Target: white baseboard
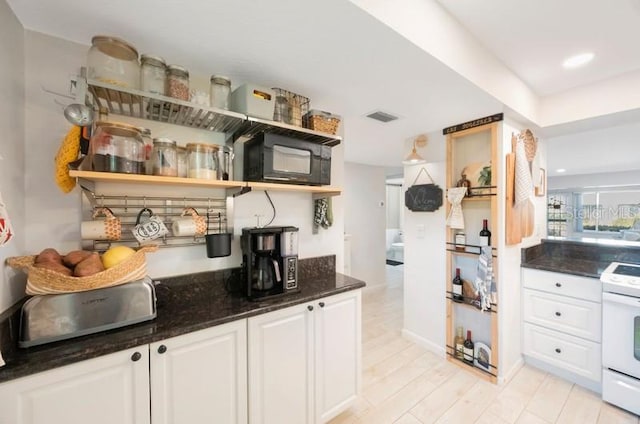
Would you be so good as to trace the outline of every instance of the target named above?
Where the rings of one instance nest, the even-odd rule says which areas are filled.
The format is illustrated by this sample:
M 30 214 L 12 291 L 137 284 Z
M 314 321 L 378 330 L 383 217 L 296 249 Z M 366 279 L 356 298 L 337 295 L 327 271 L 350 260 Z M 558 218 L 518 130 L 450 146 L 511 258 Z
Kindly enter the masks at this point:
M 524 365 L 524 360 L 521 356 L 509 370 L 498 377 L 498 384 L 503 384 L 509 382 L 515 375 Z
M 443 358 L 447 357 L 446 356 L 446 352 L 443 346 L 436 344 L 431 341 L 424 338 L 406 329 L 402 329 L 402 336 L 407 339 L 428 350 Z

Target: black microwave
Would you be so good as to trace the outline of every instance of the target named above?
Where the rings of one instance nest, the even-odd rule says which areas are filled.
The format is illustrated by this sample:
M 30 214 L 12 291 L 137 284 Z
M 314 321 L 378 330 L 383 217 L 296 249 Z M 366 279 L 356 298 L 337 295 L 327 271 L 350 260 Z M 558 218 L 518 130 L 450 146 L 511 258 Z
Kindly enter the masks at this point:
M 314 143 L 304 140 L 268 133 L 258 133 L 244 144 L 243 175 L 244 180 L 251 181 L 285 183 L 307 185 L 329 185 L 331 176 L 331 147 Z

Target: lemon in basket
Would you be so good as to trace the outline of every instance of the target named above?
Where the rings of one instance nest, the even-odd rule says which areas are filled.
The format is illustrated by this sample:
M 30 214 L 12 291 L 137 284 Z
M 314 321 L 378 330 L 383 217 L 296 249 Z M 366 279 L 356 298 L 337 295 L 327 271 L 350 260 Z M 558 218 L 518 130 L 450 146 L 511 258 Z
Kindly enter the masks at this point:
M 102 256 L 102 262 L 106 270 L 107 269 L 113 267 L 124 261 L 137 252 L 133 249 L 126 246 L 114 246 L 107 250 Z

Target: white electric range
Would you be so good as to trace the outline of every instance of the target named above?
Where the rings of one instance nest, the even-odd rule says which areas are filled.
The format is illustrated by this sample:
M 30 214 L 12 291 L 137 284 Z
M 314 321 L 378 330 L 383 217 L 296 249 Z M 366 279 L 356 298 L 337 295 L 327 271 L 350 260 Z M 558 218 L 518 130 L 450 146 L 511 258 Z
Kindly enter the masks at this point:
M 640 415 L 640 265 L 634 264 L 613 262 L 605 269 L 600 278 L 603 287 L 602 308 L 602 346 L 603 380 L 602 392 L 603 400 Z

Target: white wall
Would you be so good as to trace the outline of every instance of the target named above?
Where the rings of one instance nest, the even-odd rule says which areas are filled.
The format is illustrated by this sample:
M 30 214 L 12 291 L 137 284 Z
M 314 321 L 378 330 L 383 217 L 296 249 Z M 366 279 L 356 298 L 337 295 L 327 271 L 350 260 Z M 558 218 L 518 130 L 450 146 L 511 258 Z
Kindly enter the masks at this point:
M 77 75 L 85 60 L 86 46 L 31 31 L 25 31 L 25 83 L 27 123 L 23 137 L 21 129 L 12 138 L 16 146 L 24 146 L 28 159 L 23 167 L 20 154 L 8 169 L 15 175 L 20 189 L 14 192 L 15 201 L 25 199 L 26 214 L 20 207 L 15 215 L 27 217 L 17 223 L 26 240 L 23 245 L 17 244 L 13 254 L 34 254 L 46 247 L 52 247 L 64 252 L 81 247 L 79 231 L 81 216 L 79 187 L 69 194 L 64 194 L 54 185 L 53 160 L 62 139 L 70 127 L 62 115 L 62 107 L 54 102 L 55 96 L 45 93 L 41 87 L 60 93 L 68 92 L 70 77 Z M 342 195 L 333 198 L 334 224 L 329 230 L 322 230 L 316 235 L 312 235 L 313 203 L 310 193 L 270 192 L 278 213 L 272 225 L 293 225 L 300 228 L 299 252 L 301 258 L 333 254 L 337 254 L 337 267 L 342 270 L 343 234 L 344 228 Z M 207 259 L 204 246 L 161 249 L 147 257 L 149 274 L 154 278 L 239 266 L 241 260 L 238 237 L 234 237 L 232 255 L 227 258 Z M 235 235 L 241 234 L 241 227 L 255 225 L 255 214 L 263 215 L 262 223 L 271 218 L 271 207 L 262 192 L 253 192 L 235 199 Z M 190 141 L 204 141 L 221 143 L 225 140 L 221 134 L 138 120 L 112 115 L 110 120 L 137 123 L 151 128 L 153 136 L 170 136 L 183 144 Z M 98 184 L 96 190 L 105 193 L 181 196 L 191 194 L 202 196 L 224 196 L 224 190 L 198 189 L 177 189 L 168 187 L 104 184 Z M 341 186 L 343 179 L 343 144 L 332 149 L 332 185 Z M 21 114 L 11 114 L 8 103 L 12 111 L 22 98 L 17 94 L 10 98 L 1 100 L 2 118 L 11 123 L 21 123 Z M 10 37 L 2 37 L 2 45 L 11 44 L 11 54 L 15 55 L 15 41 L 9 42 Z M 17 79 L 23 72 L 18 66 L 6 80 Z M 2 295 L 2 305 L 14 303 L 16 298 Z M 10 26 L 10 22 L 2 23 L 3 31 Z M 63 102 L 71 102 L 67 99 L 56 98 Z M 22 190 L 22 177 L 26 187 Z M 5 70 L 4 60 L 0 69 Z M 18 294 L 23 295 L 23 288 Z
M 443 205 L 435 212 L 413 212 L 404 207 L 404 238 L 405 242 L 404 257 L 405 261 L 404 284 L 404 322 L 403 335 L 444 357 L 446 316 L 445 301 L 446 279 L 445 258 L 445 247 L 446 233 L 445 228 L 446 208 L 443 197 Z M 404 184 L 406 188 L 410 187 L 423 166 L 428 171 L 435 183 L 441 187 L 445 196 L 446 165 L 444 161 L 420 165 L 405 166 Z M 444 142 L 444 137 L 440 136 L 437 141 L 432 136 L 429 143 Z M 418 184 L 429 183 L 421 180 Z
M 404 314 L 403 335 L 444 357 L 446 316 L 445 301 L 446 276 L 445 263 L 445 242 L 446 198 L 443 198 L 443 206 L 435 212 L 412 212 L 403 206 L 404 224 Z M 422 167 L 426 169 L 436 184 L 442 188 L 444 197 L 446 192 L 445 183 L 446 179 L 445 168 L 446 150 L 445 137 L 439 132 L 428 133 L 428 145 L 419 152 L 429 162 L 424 165 L 405 166 L 403 187 L 404 191 L 413 184 L 425 184 L 430 182 L 423 173 L 416 182 L 416 178 Z M 404 150 L 407 155 L 411 151 L 413 139 L 405 140 Z
M 6 258 L 23 254 L 26 237 L 25 230 L 24 172 L 25 164 L 24 130 L 25 126 L 24 64 L 24 29 L 4 0 L 0 0 L 0 116 L 0 172 L 0 191 L 12 222 L 15 235 L 8 244 L 0 248 L 0 264 L 4 264 Z M 3 265 L 0 277 L 0 311 L 4 310 L 14 303 L 24 295 L 24 275 Z
M 640 170 L 631 170 L 633 171 L 611 172 L 595 173 L 572 175 L 561 175 L 548 178 L 548 190 L 578 189 L 600 187 L 614 186 L 637 185 L 640 181 Z
M 532 236 L 523 238 L 522 243 L 511 245 L 506 245 L 505 240 L 506 233 L 505 202 L 506 172 L 505 168 L 506 154 L 511 152 L 511 137 L 513 133 L 517 134 L 528 127 L 516 122 L 505 121 L 501 127 L 499 138 L 502 142 L 499 146 L 499 156 L 501 160 L 501 170 L 498 181 L 499 217 L 501 236 L 497 243 L 499 260 L 498 267 L 498 280 L 499 341 L 500 379 L 510 379 L 522 363 L 522 351 L 521 344 L 522 334 L 521 283 L 520 279 L 521 249 L 539 243 L 541 238 L 546 237 L 546 196 L 530 198 L 535 208 L 534 231 Z M 544 140 L 538 139 L 538 143 L 535 164 L 541 168 L 546 168 L 546 150 Z
M 351 276 L 365 281 L 368 285 L 385 284 L 385 243 L 386 213 L 384 205 L 386 196 L 385 187 L 385 168 L 353 163 L 345 163 L 344 194 L 344 224 L 345 232 L 351 235 Z

